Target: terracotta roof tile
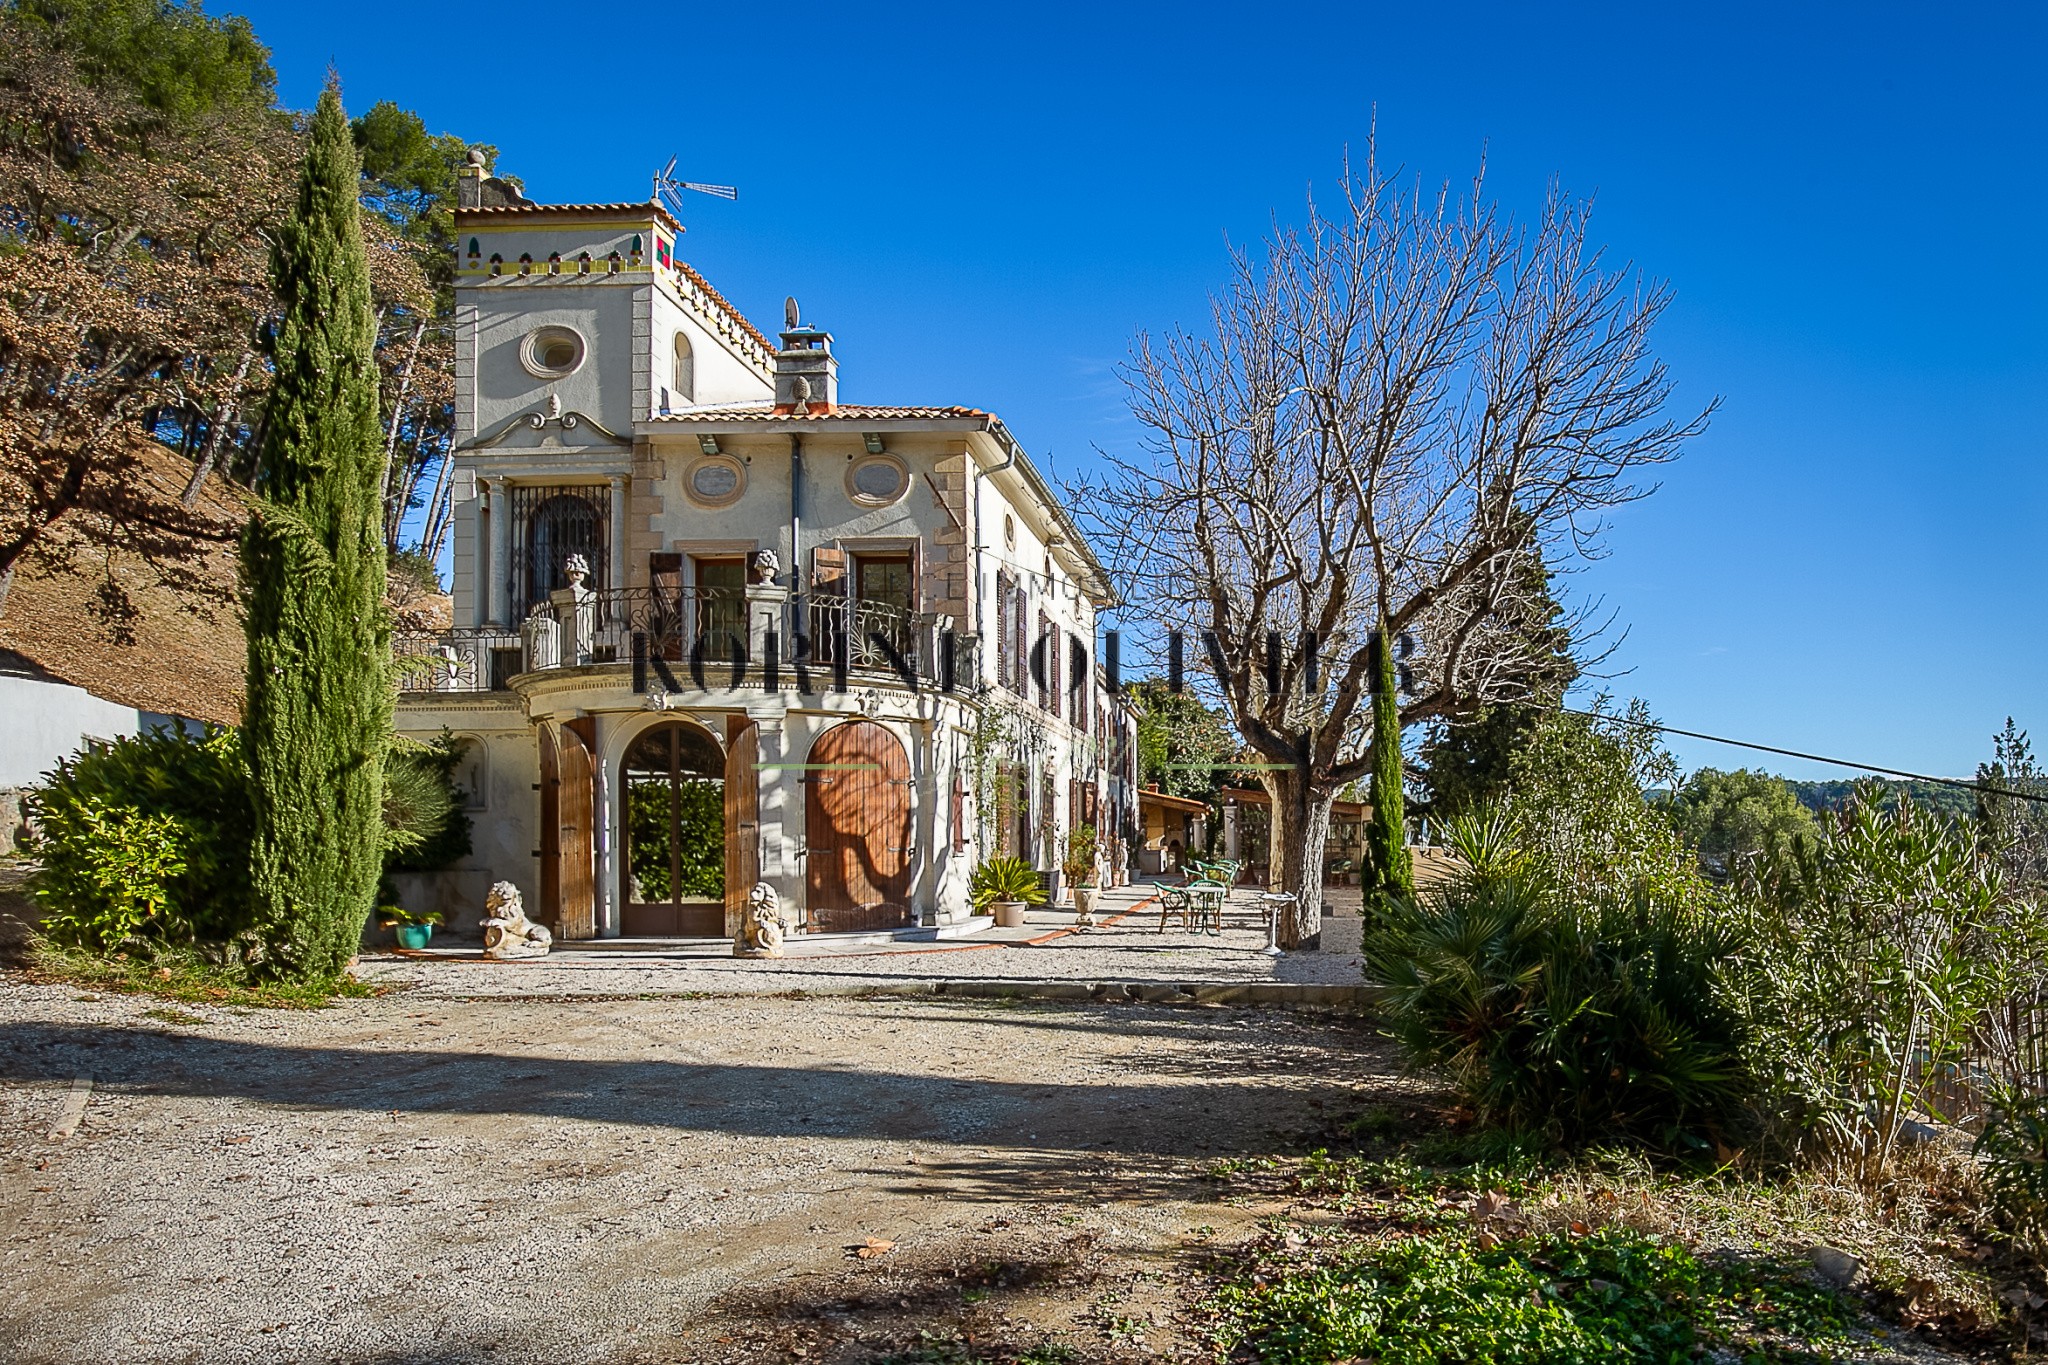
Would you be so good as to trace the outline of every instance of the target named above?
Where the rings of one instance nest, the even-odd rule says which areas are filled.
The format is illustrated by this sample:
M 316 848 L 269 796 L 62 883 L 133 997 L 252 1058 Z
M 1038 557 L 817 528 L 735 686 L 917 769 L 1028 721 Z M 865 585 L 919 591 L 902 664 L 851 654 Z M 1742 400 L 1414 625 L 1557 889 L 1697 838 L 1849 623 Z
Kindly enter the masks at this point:
M 529 204 L 457 208 L 455 212 L 458 222 L 474 217 L 489 218 L 542 218 L 552 216 L 585 216 L 597 214 L 620 216 L 654 215 L 680 234 L 686 230 L 663 205 L 651 202 L 633 203 Z
M 676 269 L 690 280 L 718 307 L 724 312 L 771 356 L 777 349 L 740 310 L 723 297 L 700 273 L 678 258 L 675 263 Z

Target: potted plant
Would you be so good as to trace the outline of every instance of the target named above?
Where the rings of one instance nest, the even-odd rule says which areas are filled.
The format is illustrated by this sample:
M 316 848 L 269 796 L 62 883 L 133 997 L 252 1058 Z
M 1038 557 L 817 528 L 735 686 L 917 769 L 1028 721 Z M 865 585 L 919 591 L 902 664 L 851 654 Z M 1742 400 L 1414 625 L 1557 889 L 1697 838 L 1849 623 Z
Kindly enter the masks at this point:
M 393 930 L 399 947 L 414 950 L 424 949 L 428 946 L 434 926 L 442 921 L 440 912 L 428 911 L 415 912 L 398 905 L 387 905 L 380 908 L 378 913 L 383 926 Z
M 977 866 L 970 878 L 970 898 L 977 911 L 988 910 L 992 912 L 999 927 L 1022 927 L 1027 906 L 1045 903 L 1046 895 L 1037 873 L 1028 862 L 1018 857 L 1007 856 L 988 859 Z
M 1080 823 L 1068 833 L 1062 869 L 1069 886 L 1078 924 L 1093 925 L 1093 907 L 1098 891 L 1098 874 L 1099 836 L 1094 826 Z

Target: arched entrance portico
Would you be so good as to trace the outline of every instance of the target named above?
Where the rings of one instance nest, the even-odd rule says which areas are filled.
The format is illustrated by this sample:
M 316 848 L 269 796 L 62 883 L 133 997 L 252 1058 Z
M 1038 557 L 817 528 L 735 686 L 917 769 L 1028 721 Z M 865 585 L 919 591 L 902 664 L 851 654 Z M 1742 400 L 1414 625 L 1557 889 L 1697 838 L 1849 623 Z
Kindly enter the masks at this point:
M 726 758 L 712 732 L 686 720 L 671 720 L 652 726 L 633 738 L 619 765 L 619 790 L 621 799 L 620 932 L 627 937 L 714 937 L 726 934 Z
M 911 923 L 910 890 L 913 860 L 909 762 L 902 744 L 890 731 L 873 721 L 855 720 L 834 725 L 814 741 L 806 775 L 807 908 L 813 929 L 822 933 L 903 928 Z

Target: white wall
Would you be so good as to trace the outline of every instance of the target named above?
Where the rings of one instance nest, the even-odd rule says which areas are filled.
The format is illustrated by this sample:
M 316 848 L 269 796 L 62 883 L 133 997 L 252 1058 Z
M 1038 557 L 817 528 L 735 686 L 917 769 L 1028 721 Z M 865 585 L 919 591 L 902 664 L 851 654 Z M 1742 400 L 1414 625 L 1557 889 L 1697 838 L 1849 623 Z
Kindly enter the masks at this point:
M 77 687 L 59 682 L 14 675 L 0 675 L 0 788 L 39 786 L 44 774 L 54 769 L 58 759 L 74 754 L 89 739 L 109 740 L 138 733 L 152 723 L 177 725 L 174 719 L 104 701 Z

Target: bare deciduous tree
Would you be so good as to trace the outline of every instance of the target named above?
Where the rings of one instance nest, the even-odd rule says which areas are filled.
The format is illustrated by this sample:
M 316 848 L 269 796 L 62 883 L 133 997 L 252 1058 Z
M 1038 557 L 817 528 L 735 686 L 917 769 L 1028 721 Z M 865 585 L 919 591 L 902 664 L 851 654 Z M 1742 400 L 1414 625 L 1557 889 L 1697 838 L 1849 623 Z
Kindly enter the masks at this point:
M 1322 855 L 1333 797 L 1369 770 L 1372 632 L 1382 627 L 1417 638 L 1416 688 L 1400 706 L 1403 725 L 1526 696 L 1531 675 L 1554 667 L 1556 657 L 1519 627 L 1536 605 L 1519 600 L 1533 579 L 1515 566 L 1539 547 L 1552 561 L 1596 554 L 1608 511 L 1650 492 L 1639 474 L 1674 457 L 1712 411 L 1682 420 L 1665 415 L 1672 386 L 1649 341 L 1670 294 L 1628 268 L 1608 269 L 1587 242 L 1588 205 L 1552 190 L 1534 223 L 1518 223 L 1486 197 L 1481 175 L 1464 194 L 1400 184 L 1369 157 L 1361 172 L 1346 167 L 1334 213 L 1311 202 L 1305 226 L 1276 231 L 1258 255 L 1236 250 L 1206 333 L 1139 337 L 1126 373 L 1133 411 L 1149 432 L 1141 454 L 1107 456 L 1106 473 L 1077 496 L 1135 600 L 1165 619 L 1214 634 L 1194 656 L 1216 666 L 1218 692 L 1247 744 L 1269 765 L 1260 775 L 1272 803 L 1270 880 L 1299 897 L 1282 945 L 1305 942 L 1320 923 Z

